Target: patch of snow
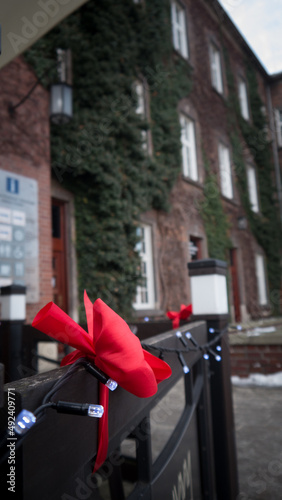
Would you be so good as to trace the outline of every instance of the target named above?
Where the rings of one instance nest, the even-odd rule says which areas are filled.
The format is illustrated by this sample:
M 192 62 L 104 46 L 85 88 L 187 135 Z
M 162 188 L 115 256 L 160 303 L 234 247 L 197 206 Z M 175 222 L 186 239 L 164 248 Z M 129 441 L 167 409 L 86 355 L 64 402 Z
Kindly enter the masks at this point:
M 257 373 L 251 374 L 247 378 L 243 378 L 236 376 L 231 377 L 232 384 L 238 386 L 250 386 L 273 387 L 282 387 L 282 372 L 276 372 L 278 373 L 270 374 L 266 375 Z
M 252 330 L 248 330 L 247 332 L 247 336 L 258 336 L 262 334 L 269 333 L 277 332 L 276 331 L 276 327 L 274 326 L 270 326 L 268 327 L 257 327 Z

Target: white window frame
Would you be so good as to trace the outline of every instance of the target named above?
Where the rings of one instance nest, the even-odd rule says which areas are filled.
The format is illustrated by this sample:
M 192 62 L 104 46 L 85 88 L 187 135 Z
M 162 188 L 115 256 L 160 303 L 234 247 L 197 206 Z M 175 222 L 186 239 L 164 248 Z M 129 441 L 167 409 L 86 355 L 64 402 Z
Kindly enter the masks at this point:
M 258 189 L 257 184 L 256 172 L 255 168 L 251 165 L 247 165 L 247 175 L 248 187 L 249 199 L 252 211 L 258 213 L 259 211 Z
M 139 116 L 146 120 L 146 94 L 145 87 L 142 81 L 137 79 L 134 83 L 134 90 L 136 94 L 137 100 L 136 109 L 135 107 L 136 114 L 141 115 Z M 142 149 L 147 152 L 148 150 L 148 131 L 146 130 L 142 130 L 141 132 L 142 144 Z
M 258 301 L 259 305 L 264 306 L 268 304 L 267 290 L 266 277 L 265 268 L 265 264 L 263 255 L 260 254 L 256 254 L 255 257 L 256 275 L 257 279 Z
M 184 176 L 193 180 L 196 181 L 198 180 L 198 172 L 197 159 L 196 144 L 195 125 L 193 120 L 190 119 L 184 115 L 180 115 L 181 134 L 182 154 L 182 171 Z
M 137 310 L 155 309 L 155 295 L 154 274 L 153 257 L 152 234 L 152 230 L 151 225 L 143 224 L 139 226 L 137 234 L 140 236 L 140 240 L 137 244 L 136 249 L 141 257 L 141 273 L 144 279 L 144 284 L 137 286 L 135 302 L 133 303 L 133 307 Z
M 275 112 L 276 129 L 277 135 L 277 139 L 278 147 L 282 147 L 282 109 L 276 109 Z
M 174 49 L 180 53 L 185 59 L 188 59 L 189 55 L 187 37 L 187 32 L 186 13 L 185 8 L 181 6 L 181 4 L 175 1 L 171 1 L 171 6 L 172 31 L 173 44 Z
M 138 80 L 135 80 L 134 85 L 134 90 L 136 94 L 137 100 L 135 111 L 136 113 L 137 114 L 143 117 L 145 117 L 146 113 L 145 98 L 145 89 L 142 81 Z
M 233 198 L 232 172 L 231 165 L 229 148 L 223 144 L 224 143 L 219 142 L 218 147 L 219 166 L 220 176 L 220 181 L 221 191 L 222 195 L 229 199 Z
M 249 120 L 250 117 L 249 112 L 248 96 L 247 87 L 245 80 L 243 78 L 239 77 L 238 86 L 238 92 L 240 108 L 242 117 L 246 120 Z
M 219 49 L 214 43 L 210 43 L 210 56 L 211 76 L 212 86 L 216 89 L 218 93 L 223 94 L 223 86 L 222 71 L 221 54 Z

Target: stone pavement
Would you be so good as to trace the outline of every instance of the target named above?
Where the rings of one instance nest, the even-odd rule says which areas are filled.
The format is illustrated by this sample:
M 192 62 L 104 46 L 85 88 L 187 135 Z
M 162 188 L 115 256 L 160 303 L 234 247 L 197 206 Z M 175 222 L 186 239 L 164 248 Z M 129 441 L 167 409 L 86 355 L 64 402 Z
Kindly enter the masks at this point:
M 282 500 L 282 389 L 278 388 L 233 386 L 233 394 L 235 425 L 236 431 L 237 453 L 240 493 L 238 500 Z

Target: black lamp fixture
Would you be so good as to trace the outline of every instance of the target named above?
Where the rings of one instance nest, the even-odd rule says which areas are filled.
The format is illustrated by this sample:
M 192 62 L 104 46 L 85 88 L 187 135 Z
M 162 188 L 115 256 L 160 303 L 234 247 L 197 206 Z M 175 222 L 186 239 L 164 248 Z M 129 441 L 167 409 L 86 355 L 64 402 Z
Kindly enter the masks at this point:
M 59 125 L 68 123 L 72 117 L 72 82 L 71 59 L 71 53 L 69 49 L 67 50 L 57 49 L 57 58 L 58 82 L 50 86 L 50 119 L 52 123 Z
M 248 222 L 246 216 L 242 215 L 238 217 L 237 216 L 238 229 L 242 230 L 246 230 L 248 227 Z
M 56 65 L 58 77 L 58 81 L 55 83 L 50 85 L 50 119 L 52 123 L 59 125 L 68 123 L 72 117 L 72 78 L 71 57 L 71 53 L 70 49 L 65 50 L 61 49 L 57 49 L 57 60 Z M 42 79 L 53 67 L 47 69 L 46 74 L 45 74 L 35 82 L 27 94 L 15 105 L 10 104 L 9 109 L 10 115 L 13 116 L 17 108 L 19 107 L 28 99 Z

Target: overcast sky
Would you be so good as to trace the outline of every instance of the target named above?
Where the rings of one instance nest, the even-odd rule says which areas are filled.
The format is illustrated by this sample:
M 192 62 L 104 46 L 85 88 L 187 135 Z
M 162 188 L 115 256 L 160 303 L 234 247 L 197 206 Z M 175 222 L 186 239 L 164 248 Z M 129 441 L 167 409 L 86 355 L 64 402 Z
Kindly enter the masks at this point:
M 282 0 L 219 0 L 237 27 L 266 69 L 270 74 L 282 71 Z

